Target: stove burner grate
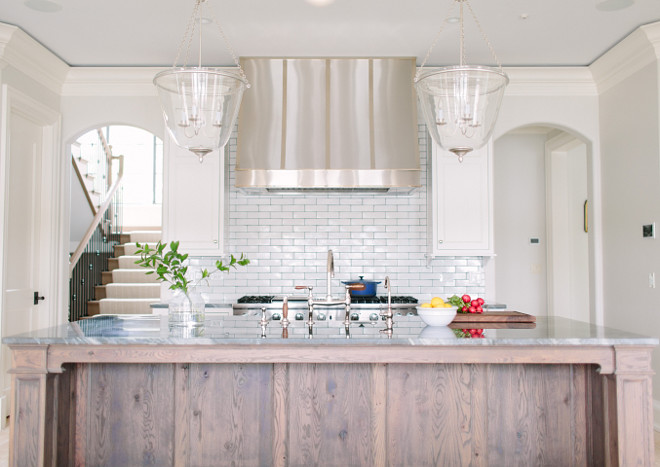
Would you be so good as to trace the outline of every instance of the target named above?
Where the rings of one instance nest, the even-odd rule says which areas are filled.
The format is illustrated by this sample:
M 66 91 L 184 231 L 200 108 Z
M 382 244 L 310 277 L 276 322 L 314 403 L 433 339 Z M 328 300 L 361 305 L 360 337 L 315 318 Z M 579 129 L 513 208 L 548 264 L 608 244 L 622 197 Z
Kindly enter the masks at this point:
M 265 303 L 263 304 L 271 303 L 273 300 L 274 296 L 243 296 L 237 300 L 238 303 L 257 304 L 258 304 Z
M 387 304 L 387 296 L 351 296 L 351 302 L 355 304 Z M 237 303 L 248 304 L 268 304 L 273 302 L 275 297 L 273 296 L 243 296 L 237 300 Z M 393 304 L 409 304 L 413 305 L 419 303 L 416 298 L 409 296 L 392 296 L 391 300 Z

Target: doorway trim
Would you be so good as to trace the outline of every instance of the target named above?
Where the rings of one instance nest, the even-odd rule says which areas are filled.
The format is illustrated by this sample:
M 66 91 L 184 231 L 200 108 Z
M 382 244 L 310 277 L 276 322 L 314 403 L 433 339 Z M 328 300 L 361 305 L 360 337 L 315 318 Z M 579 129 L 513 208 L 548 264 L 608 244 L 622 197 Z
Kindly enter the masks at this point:
M 602 224 L 601 205 L 602 201 L 600 175 L 600 154 L 597 149 L 598 141 L 593 141 L 579 132 L 564 125 L 542 121 L 536 121 L 515 126 L 493 137 L 494 141 L 509 133 L 528 127 L 545 127 L 551 130 L 556 130 L 567 133 L 569 137 L 578 139 L 586 145 L 587 159 L 587 189 L 589 205 L 589 221 L 590 225 L 588 234 L 589 262 L 589 275 L 590 279 L 589 289 L 590 315 L 592 319 L 592 324 L 604 326 L 603 297 L 603 274 L 602 267 L 603 263 L 602 248 Z M 495 284 L 495 266 L 493 261 L 487 261 L 485 267 L 487 290 L 487 296 L 496 296 L 496 290 L 487 284 Z M 495 239 L 495 253 L 497 253 L 497 239 Z M 497 155 L 494 151 L 493 158 L 497 161 Z
M 40 127 L 42 132 L 42 141 L 40 157 L 40 173 L 36 174 L 37 183 L 41 184 L 40 196 L 39 245 L 39 292 L 46 297 L 43 324 L 48 327 L 59 323 L 59 316 L 67 311 L 61 309 L 62 294 L 59 285 L 61 276 L 59 256 L 61 236 L 59 211 L 61 200 L 59 178 L 61 171 L 59 161 L 61 126 L 61 115 L 58 111 L 46 106 L 24 93 L 4 83 L 0 93 L 0 172 L 0 238 L 0 284 L 4 290 L 6 274 L 5 267 L 5 252 L 6 222 L 9 185 L 8 181 L 10 158 L 10 135 L 12 114 L 16 114 L 31 121 Z M 0 399 L 0 412 L 2 416 L 0 426 L 3 426 L 8 410 L 6 394 L 2 393 Z M 4 328 L 5 320 L 4 293 L 0 297 L 0 329 Z
M 586 141 L 572 134 L 559 130 L 554 130 L 562 132 L 553 136 L 552 132 L 546 141 L 544 150 L 545 166 L 546 198 L 546 228 L 547 248 L 546 252 L 547 278 L 547 302 L 548 315 L 555 315 L 555 310 L 559 301 L 557 298 L 560 293 L 557 289 L 555 270 L 557 255 L 557 239 L 554 235 L 555 231 L 555 214 L 553 207 L 556 195 L 553 189 L 555 175 L 552 170 L 554 159 L 562 156 L 566 157 L 568 152 L 580 146 L 584 146 L 587 165 L 590 157 Z M 591 324 L 595 322 L 595 310 L 592 305 L 593 297 L 591 291 L 593 289 L 591 276 L 589 276 L 587 294 L 589 301 L 588 319 Z M 587 237 L 587 259 L 586 268 L 590 273 L 592 260 L 589 254 L 589 239 Z M 589 185 L 588 180 L 584 179 L 586 196 L 585 207 L 589 197 Z M 587 232 L 585 216 L 585 232 Z M 589 177 L 587 168 L 586 176 Z

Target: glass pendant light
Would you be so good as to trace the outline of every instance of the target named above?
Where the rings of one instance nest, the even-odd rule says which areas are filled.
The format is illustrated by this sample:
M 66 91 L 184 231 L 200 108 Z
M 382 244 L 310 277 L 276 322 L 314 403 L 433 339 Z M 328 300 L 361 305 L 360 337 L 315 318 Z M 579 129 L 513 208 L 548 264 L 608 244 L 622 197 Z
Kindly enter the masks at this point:
M 415 77 L 415 84 L 421 108 L 429 131 L 434 141 L 443 148 L 456 154 L 461 163 L 467 153 L 480 148 L 486 144 L 492 133 L 506 85 L 509 81 L 491 45 L 483 31 L 470 5 L 469 0 L 452 0 L 452 6 L 458 2 L 460 9 L 460 65 L 431 69 L 423 73 L 423 68 L 441 32 L 429 49 L 425 58 Z M 465 60 L 463 12 L 465 4 L 468 7 L 499 68 L 466 65 Z
M 241 66 L 222 29 L 211 12 L 212 20 L 216 25 L 238 69 L 202 68 L 202 6 L 208 0 L 195 0 L 195 5 L 177 53 L 173 67 L 157 74 L 153 81 L 157 89 L 166 126 L 176 144 L 193 152 L 202 163 L 205 155 L 212 151 L 223 147 L 229 139 L 239 111 L 243 93 L 250 85 Z M 199 35 L 199 53 L 197 66 L 189 67 L 186 63 L 196 28 Z M 185 43 L 187 48 L 183 67 L 176 66 Z

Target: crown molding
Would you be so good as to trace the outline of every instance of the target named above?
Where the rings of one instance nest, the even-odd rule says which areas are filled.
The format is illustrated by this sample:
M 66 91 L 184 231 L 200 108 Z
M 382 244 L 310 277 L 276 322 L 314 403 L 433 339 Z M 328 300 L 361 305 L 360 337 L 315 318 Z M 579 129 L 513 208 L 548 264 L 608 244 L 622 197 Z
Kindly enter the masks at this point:
M 18 27 L 0 22 L 0 68 L 12 67 L 24 74 L 53 92 L 59 94 L 69 69 L 67 64 Z
M 150 67 L 71 67 L 62 88 L 62 96 L 139 96 L 152 97 L 157 95 L 153 82 L 154 75 L 166 68 Z
M 503 69 L 510 78 L 510 82 L 505 92 L 505 96 L 597 96 L 598 92 L 594 82 L 592 74 L 587 67 L 510 67 Z
M 602 93 L 625 80 L 645 67 L 660 60 L 660 22 L 655 22 L 638 28 L 596 60 L 589 66 L 594 77 L 599 93 Z
M 153 83 L 155 75 L 169 67 L 71 67 L 62 88 L 61 96 L 97 96 L 106 97 L 110 96 L 125 97 L 157 97 L 157 91 Z M 213 68 L 233 70 L 233 67 L 215 67 Z

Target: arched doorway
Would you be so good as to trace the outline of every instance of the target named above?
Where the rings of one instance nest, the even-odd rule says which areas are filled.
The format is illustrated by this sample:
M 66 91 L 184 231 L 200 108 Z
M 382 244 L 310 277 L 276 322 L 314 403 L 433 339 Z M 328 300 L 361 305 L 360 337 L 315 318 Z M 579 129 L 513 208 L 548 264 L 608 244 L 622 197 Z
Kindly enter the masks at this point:
M 589 235 L 586 228 L 589 193 L 589 169 L 590 147 L 582 138 L 551 126 L 526 126 L 506 133 L 494 142 L 494 239 L 497 256 L 493 261 L 493 273 L 497 301 L 505 304 L 510 308 L 540 316 L 547 315 L 561 316 L 588 322 L 595 322 L 590 271 Z
M 123 225 L 132 230 L 144 230 L 161 229 L 162 223 L 163 141 L 157 136 L 138 127 L 123 125 L 104 125 L 81 134 L 71 145 L 73 155 L 87 160 L 87 167 L 94 176 L 96 172 L 104 174 L 99 166 L 103 161 L 103 151 L 101 137 L 105 139 L 114 156 L 124 155 L 123 185 Z M 78 235 L 89 215 L 82 207 L 80 188 L 72 177 L 71 231 L 72 242 Z M 105 174 L 102 179 L 97 176 L 93 178 L 93 187 L 98 192 L 103 192 L 102 186 L 105 182 Z
M 106 285 L 115 280 L 115 275 L 121 274 L 122 287 L 113 286 L 112 298 L 128 299 L 140 305 L 148 306 L 139 299 L 153 298 L 154 288 L 133 287 L 134 271 L 123 271 L 134 264 L 134 259 L 126 252 L 127 242 L 134 251 L 138 236 L 160 239 L 162 224 L 162 195 L 163 143 L 161 139 L 149 132 L 136 127 L 120 125 L 106 125 L 86 132 L 76 138 L 70 145 L 72 174 L 71 178 L 69 251 L 71 256 L 69 262 L 70 277 L 69 292 L 69 321 L 101 312 L 100 300 L 109 298 Z M 103 304 L 106 308 L 111 305 L 107 299 Z

